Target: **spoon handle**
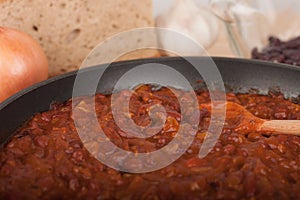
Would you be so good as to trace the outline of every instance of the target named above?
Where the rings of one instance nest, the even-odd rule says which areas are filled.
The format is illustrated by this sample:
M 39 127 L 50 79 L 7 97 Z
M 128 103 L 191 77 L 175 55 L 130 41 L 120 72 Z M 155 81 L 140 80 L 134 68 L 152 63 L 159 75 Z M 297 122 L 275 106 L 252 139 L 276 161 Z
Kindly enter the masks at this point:
M 261 125 L 259 129 L 259 131 L 269 131 L 273 133 L 274 134 L 289 134 L 296 135 L 300 136 L 300 120 L 265 120 Z

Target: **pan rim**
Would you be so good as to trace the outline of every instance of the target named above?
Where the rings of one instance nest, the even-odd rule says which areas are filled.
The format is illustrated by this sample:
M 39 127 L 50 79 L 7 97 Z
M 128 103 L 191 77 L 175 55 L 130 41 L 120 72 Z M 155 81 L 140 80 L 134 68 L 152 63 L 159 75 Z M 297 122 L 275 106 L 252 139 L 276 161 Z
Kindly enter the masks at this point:
M 281 63 L 275 63 L 273 62 L 254 59 L 241 58 L 231 57 L 221 57 L 215 56 L 211 57 L 205 56 L 185 56 L 190 60 L 212 59 L 214 62 L 216 61 L 233 63 L 250 64 L 269 67 L 280 68 L 297 71 L 300 71 L 300 67 Z M 32 85 L 16 93 L 0 103 L 0 111 L 7 106 L 24 95 L 40 88 L 53 82 L 73 76 L 77 74 L 79 70 L 74 70 L 74 71 L 69 72 L 55 76 L 45 80 Z M 115 67 L 119 67 L 125 65 L 137 64 L 142 63 L 148 63 L 160 61 L 165 63 L 168 62 L 174 62 L 179 61 L 184 58 L 175 56 L 173 57 L 166 57 L 146 58 L 130 60 L 121 61 L 110 63 Z M 87 72 L 107 66 L 107 63 L 103 63 L 98 65 L 88 67 L 80 70 L 83 72 Z

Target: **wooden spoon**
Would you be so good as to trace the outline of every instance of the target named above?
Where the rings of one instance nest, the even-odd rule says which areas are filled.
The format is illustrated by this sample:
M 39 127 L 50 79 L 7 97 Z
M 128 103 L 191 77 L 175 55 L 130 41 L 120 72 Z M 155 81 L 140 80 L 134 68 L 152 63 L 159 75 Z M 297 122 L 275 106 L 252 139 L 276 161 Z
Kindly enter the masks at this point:
M 252 131 L 259 132 L 263 132 L 275 134 L 285 134 L 300 135 L 300 120 L 267 120 L 256 117 L 242 106 L 236 103 L 232 102 L 226 102 L 226 119 L 225 126 L 227 125 L 231 127 L 236 131 L 243 133 L 248 133 Z M 204 108 L 211 110 L 211 104 L 209 103 L 207 104 L 201 104 L 199 107 L 203 109 Z

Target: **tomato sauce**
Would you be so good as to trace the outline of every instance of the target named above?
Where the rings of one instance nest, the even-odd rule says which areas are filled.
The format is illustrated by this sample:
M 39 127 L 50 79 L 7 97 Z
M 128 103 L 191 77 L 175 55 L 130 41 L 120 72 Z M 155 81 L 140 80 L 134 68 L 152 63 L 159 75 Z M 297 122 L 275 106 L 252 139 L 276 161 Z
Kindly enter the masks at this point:
M 72 114 L 72 99 L 64 103 L 55 103 L 49 111 L 36 114 L 18 130 L 0 152 L 0 199 L 300 199 L 300 137 L 291 135 L 274 135 L 252 131 L 243 133 L 235 132 L 231 122 L 225 123 L 222 133 L 212 151 L 206 157 L 199 159 L 198 153 L 205 136 L 210 119 L 210 113 L 207 109 L 200 110 L 199 128 L 192 144 L 180 158 L 165 168 L 153 172 L 136 174 L 116 170 L 108 167 L 97 160 L 86 150 L 77 133 Z M 181 112 L 178 100 L 170 89 L 164 88 L 153 90 L 151 86 L 145 85 L 136 89 L 130 101 L 130 116 L 137 125 L 145 126 L 151 122 L 147 111 L 151 105 L 160 104 L 165 107 L 167 114 L 166 122 L 163 128 L 155 135 L 145 139 L 135 138 L 121 130 L 114 122 L 110 106 L 111 95 L 95 94 L 95 107 L 98 121 L 107 136 L 114 144 L 125 150 L 135 152 L 152 152 L 165 146 L 174 138 L 181 122 Z M 227 93 L 227 100 L 240 104 L 255 116 L 265 119 L 300 119 L 300 113 L 297 105 L 286 99 L 280 94 L 271 93 L 268 95 Z M 210 102 L 209 92 L 205 91 L 196 91 L 199 104 Z M 76 106 L 82 106 L 82 112 L 89 112 L 84 107 L 91 102 L 85 97 L 75 98 Z M 177 90 L 180 99 L 184 98 L 188 102 L 191 94 L 185 91 Z M 122 100 L 127 91 L 121 91 L 117 96 L 117 102 Z M 94 126 L 87 117 L 80 119 L 88 126 Z M 189 120 L 193 120 L 193 110 L 188 110 Z M 100 148 L 95 141 L 95 149 Z

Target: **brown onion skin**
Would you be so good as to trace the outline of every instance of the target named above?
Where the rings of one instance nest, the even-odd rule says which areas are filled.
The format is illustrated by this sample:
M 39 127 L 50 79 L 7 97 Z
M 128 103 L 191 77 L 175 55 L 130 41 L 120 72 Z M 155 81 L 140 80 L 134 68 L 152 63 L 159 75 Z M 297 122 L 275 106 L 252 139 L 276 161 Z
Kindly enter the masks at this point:
M 41 47 L 32 37 L 25 33 L 15 29 L 6 27 L 0 27 L 0 103 L 4 100 L 17 92 L 33 84 L 48 79 L 48 61 L 46 55 Z

